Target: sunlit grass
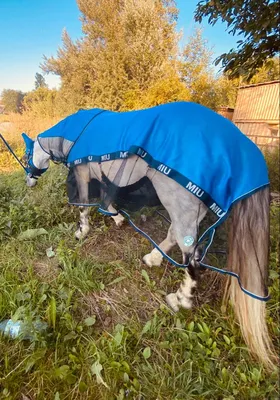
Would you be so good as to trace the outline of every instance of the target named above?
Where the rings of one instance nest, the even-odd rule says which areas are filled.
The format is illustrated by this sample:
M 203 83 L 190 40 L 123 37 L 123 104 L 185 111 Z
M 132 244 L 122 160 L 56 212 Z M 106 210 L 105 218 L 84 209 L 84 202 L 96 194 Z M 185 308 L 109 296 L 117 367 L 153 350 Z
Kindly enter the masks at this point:
M 49 327 L 47 334 L 36 332 L 32 342 L 0 338 L 0 399 L 19 399 L 24 395 L 31 399 L 175 399 L 278 399 L 278 382 L 277 373 L 267 375 L 260 364 L 251 359 L 230 309 L 225 313 L 221 306 L 220 279 L 209 271 L 203 275 L 195 301 L 196 308 L 175 314 L 168 309 L 163 295 L 179 285 L 182 274 L 165 262 L 161 268 L 148 269 L 140 259 L 151 246 L 128 226 L 118 229 L 111 220 L 92 211 L 91 216 L 93 226 L 90 236 L 82 242 L 77 242 L 74 238 L 78 210 L 68 207 L 64 184 L 67 171 L 62 167 L 55 166 L 40 180 L 38 186 L 32 189 L 25 188 L 23 172 L 19 170 L 11 174 L 1 174 L 0 183 L 0 319 L 15 316 L 28 322 L 38 318 L 47 322 Z M 278 220 L 279 206 L 273 205 L 271 212 L 271 300 L 268 304 L 268 325 L 275 342 L 278 336 L 277 311 L 278 307 L 277 247 L 279 231 Z M 27 230 L 44 228 L 47 233 L 28 239 L 18 235 Z

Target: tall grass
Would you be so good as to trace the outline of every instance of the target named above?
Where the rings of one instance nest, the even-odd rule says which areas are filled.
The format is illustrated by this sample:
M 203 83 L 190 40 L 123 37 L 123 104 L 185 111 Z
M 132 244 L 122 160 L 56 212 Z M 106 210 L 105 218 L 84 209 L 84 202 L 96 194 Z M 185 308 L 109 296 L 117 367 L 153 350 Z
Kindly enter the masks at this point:
M 22 146 L 21 133 L 26 132 L 30 137 L 34 138 L 40 133 L 49 128 L 53 125 L 59 121 L 59 118 L 45 118 L 37 117 L 31 112 L 25 112 L 22 114 L 14 113 L 7 115 L 0 115 L 0 128 L 2 123 L 9 123 L 9 126 L 2 131 L 0 131 L 9 142 L 10 143 L 17 148 Z
M 30 112 L 26 112 L 22 114 L 18 114 L 0 115 L 0 132 L 8 142 L 15 152 L 18 157 L 22 157 L 24 150 L 24 144 L 21 135 L 23 132 L 27 133 L 30 137 L 35 138 L 39 134 L 53 125 L 58 122 L 58 118 L 39 118 Z M 0 172 L 9 172 L 14 171 L 20 168 L 18 163 L 7 149 L 1 139 L 0 141 Z M 1 123 L 5 123 L 4 128 L 1 129 Z

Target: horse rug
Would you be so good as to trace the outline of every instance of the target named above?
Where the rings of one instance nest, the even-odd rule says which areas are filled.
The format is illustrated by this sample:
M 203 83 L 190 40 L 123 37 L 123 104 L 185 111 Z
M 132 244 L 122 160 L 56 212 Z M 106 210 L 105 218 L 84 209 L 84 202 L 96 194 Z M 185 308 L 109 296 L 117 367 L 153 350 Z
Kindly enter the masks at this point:
M 134 155 L 140 157 L 151 167 L 173 179 L 198 198 L 208 207 L 215 219 L 214 224 L 207 230 L 208 240 L 212 241 L 215 229 L 228 215 L 233 204 L 269 184 L 267 169 L 263 155 L 256 145 L 252 142 L 230 121 L 202 105 L 186 102 L 177 102 L 158 106 L 143 110 L 124 112 L 115 112 L 99 109 L 81 110 L 63 120 L 53 127 L 38 136 L 39 145 L 56 161 L 62 162 L 69 168 L 68 185 L 69 203 L 79 205 L 99 205 L 104 211 L 111 201 L 116 209 L 134 210 L 145 205 L 152 206 L 158 205 L 159 201 L 152 184 L 147 178 L 121 189 L 117 190 L 119 178 L 113 182 L 93 180 L 90 185 L 90 197 L 88 203 L 81 204 L 73 172 L 76 166 L 93 162 L 104 163 L 109 161 L 123 159 L 125 169 L 125 160 Z M 101 192 L 103 193 L 107 192 L 107 201 L 100 199 Z

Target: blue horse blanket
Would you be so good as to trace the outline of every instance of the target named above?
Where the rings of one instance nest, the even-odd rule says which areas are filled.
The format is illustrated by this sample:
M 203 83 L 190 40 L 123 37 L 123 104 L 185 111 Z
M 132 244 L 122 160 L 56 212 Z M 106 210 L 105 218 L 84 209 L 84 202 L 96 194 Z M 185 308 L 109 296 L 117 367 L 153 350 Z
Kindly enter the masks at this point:
M 269 184 L 267 169 L 263 155 L 256 145 L 251 141 L 231 122 L 208 108 L 194 103 L 184 102 L 175 102 L 137 111 L 121 112 L 115 112 L 99 109 L 81 110 L 63 120 L 53 127 L 38 136 L 38 140 L 42 148 L 56 160 L 63 162 L 69 167 L 90 162 L 103 162 L 116 159 L 128 158 L 130 154 L 135 154 L 142 158 L 152 167 L 176 181 L 205 203 L 208 208 L 220 218 L 225 216 L 235 202 L 247 196 Z

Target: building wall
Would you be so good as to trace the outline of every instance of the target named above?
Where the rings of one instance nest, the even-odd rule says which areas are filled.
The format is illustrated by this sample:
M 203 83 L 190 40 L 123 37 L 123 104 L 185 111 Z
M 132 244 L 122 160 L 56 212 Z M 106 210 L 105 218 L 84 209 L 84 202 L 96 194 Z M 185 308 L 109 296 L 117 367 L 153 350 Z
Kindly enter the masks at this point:
M 246 86 L 239 88 L 236 105 L 234 110 L 233 121 L 238 128 L 252 140 L 261 147 L 269 146 L 270 147 L 279 147 L 279 122 L 280 112 L 279 108 L 280 104 L 280 80 L 266 83 Z
M 234 109 L 233 108 L 225 107 L 220 107 L 217 112 L 224 117 L 230 120 L 234 119 L 233 118 Z
M 279 122 L 279 101 L 280 81 L 273 81 L 273 82 L 261 84 L 246 86 L 239 88 L 233 119 L 234 122 L 246 121 L 263 122 L 275 124 Z

